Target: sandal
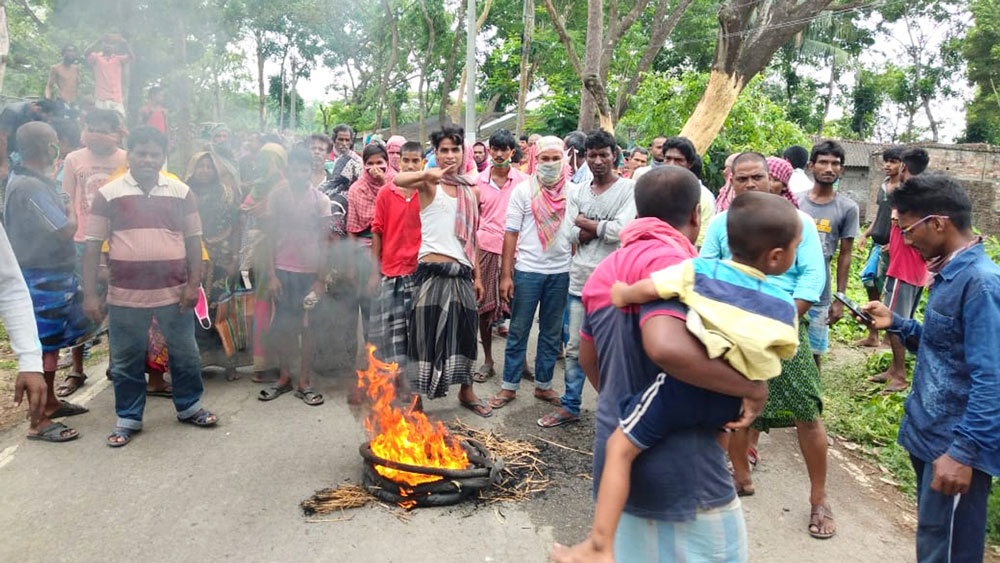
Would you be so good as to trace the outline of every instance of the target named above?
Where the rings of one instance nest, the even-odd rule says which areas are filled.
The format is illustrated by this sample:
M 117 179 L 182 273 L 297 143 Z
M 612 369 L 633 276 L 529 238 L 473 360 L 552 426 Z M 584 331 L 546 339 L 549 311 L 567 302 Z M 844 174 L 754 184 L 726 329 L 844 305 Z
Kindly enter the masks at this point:
M 269 387 L 260 391 L 257 398 L 262 401 L 270 401 L 275 399 L 286 393 L 293 391 L 293 387 L 290 383 L 283 385 L 272 385 Z
M 113 432 L 109 434 L 106 440 L 107 445 L 111 447 L 122 447 L 129 443 L 133 435 L 141 431 L 142 430 L 131 429 L 120 427 L 116 427 Z M 121 441 L 115 441 L 116 438 Z
M 75 439 L 79 437 L 79 432 L 61 423 L 54 422 L 44 428 L 39 430 L 37 434 L 28 434 L 26 438 L 30 440 L 45 441 L 55 443 L 67 442 Z
M 324 403 L 323 395 L 315 392 L 311 387 L 308 387 L 303 389 L 295 391 L 294 395 L 302 400 L 306 404 L 310 406 L 317 406 Z
M 231 382 L 236 381 L 240 379 L 240 375 L 235 368 L 226 369 L 225 376 L 226 381 Z
M 752 496 L 755 494 L 755 488 L 753 484 L 743 485 L 740 484 L 734 480 L 733 482 L 736 492 L 739 497 L 743 497 Z
M 71 395 L 83 385 L 87 379 L 86 374 L 74 372 L 66 375 L 64 382 L 59 385 L 56 390 L 55 393 L 57 397 L 66 397 Z
M 516 394 L 512 393 L 506 396 L 502 390 L 488 400 L 489 406 L 493 409 L 500 409 L 516 399 Z
M 493 365 L 482 364 L 475 372 L 472 377 L 474 382 L 478 383 L 482 383 L 486 382 L 489 378 L 493 377 L 497 374 Z
M 178 417 L 178 420 L 183 423 L 192 424 L 201 427 L 210 427 L 216 425 L 218 421 L 218 417 L 205 409 L 199 409 L 196 413 L 186 418 L 182 418 Z
M 80 405 L 74 404 L 64 400 L 60 400 L 61 406 L 47 417 L 51 419 L 73 416 L 89 412 L 89 409 Z
M 158 389 L 147 389 L 146 394 L 148 396 L 159 397 L 172 398 L 172 386 L 168 384 L 162 388 Z
M 754 447 L 749 447 L 747 455 L 748 455 L 748 461 L 751 467 L 751 468 L 755 468 L 760 461 L 760 457 L 757 451 Z
M 578 415 L 573 415 L 564 410 L 560 409 L 537 420 L 537 425 L 544 428 L 552 428 L 569 423 L 579 422 L 580 419 Z
M 817 539 L 828 539 L 834 536 L 836 532 L 835 525 L 831 531 L 827 533 L 820 532 L 825 521 L 831 524 L 835 524 L 832 512 L 825 504 L 812 507 L 808 529 L 810 536 Z
M 533 396 L 537 399 L 557 407 L 561 407 L 561 397 L 554 390 L 548 389 L 550 390 L 536 390 Z
M 492 408 L 484 400 L 480 400 L 477 402 L 470 402 L 460 401 L 461 406 L 473 412 L 481 417 L 486 418 L 493 416 Z

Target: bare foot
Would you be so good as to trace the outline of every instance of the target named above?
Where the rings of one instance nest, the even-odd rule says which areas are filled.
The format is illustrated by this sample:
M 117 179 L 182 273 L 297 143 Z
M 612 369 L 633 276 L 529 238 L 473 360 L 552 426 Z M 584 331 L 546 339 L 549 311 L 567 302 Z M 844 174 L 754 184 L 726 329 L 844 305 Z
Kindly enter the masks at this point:
M 905 382 L 901 382 L 903 383 L 893 381 L 886 386 L 881 393 L 884 395 L 889 395 L 894 393 L 906 391 L 910 385 Z
M 876 348 L 880 346 L 880 341 L 876 335 L 869 335 L 868 337 L 858 340 L 853 343 L 853 346 L 858 347 L 865 347 Z
M 550 549 L 549 556 L 551 560 L 557 563 L 614 563 L 614 558 L 612 549 L 610 545 L 604 546 L 602 550 L 589 536 L 586 540 L 572 547 L 562 545 L 557 543 Z
M 888 371 L 877 374 L 877 375 L 868 378 L 867 381 L 873 383 L 877 383 L 879 384 L 888 382 L 890 378 Z
M 734 486 L 739 497 L 749 496 L 753 496 L 755 493 L 755 487 L 751 479 L 748 479 L 744 481 L 739 481 L 734 476 L 733 480 Z

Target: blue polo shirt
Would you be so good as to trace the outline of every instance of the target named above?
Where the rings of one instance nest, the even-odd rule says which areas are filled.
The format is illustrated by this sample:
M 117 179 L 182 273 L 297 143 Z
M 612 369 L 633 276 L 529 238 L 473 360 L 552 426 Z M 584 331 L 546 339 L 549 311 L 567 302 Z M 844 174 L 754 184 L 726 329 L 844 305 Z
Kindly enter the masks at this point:
M 899 429 L 898 443 L 916 457 L 929 463 L 946 453 L 958 462 L 994 476 L 1000 476 L 1000 347 L 997 342 L 1000 331 L 1000 268 L 986 255 L 982 244 L 977 244 L 954 257 L 935 277 L 929 293 L 923 324 L 894 315 L 891 331 L 899 334 L 909 349 L 917 354 L 912 390 L 905 403 L 905 413 Z

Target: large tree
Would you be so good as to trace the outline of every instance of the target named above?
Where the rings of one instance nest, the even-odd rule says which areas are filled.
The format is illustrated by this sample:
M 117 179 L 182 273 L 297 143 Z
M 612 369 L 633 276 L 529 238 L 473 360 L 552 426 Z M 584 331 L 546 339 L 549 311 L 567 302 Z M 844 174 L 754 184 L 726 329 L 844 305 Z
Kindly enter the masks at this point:
M 595 112 L 599 117 L 599 125 L 612 133 L 616 123 L 626 111 L 629 99 L 637 89 L 643 73 L 647 70 L 693 0 L 661 0 L 654 2 L 642 48 L 623 55 L 636 62 L 634 67 L 629 66 L 629 77 L 623 79 L 613 103 L 609 100 L 609 76 L 613 59 L 626 34 L 630 32 L 651 5 L 650 0 L 635 0 L 629 9 L 625 2 L 620 9 L 618 0 L 609 1 L 605 16 L 605 0 L 587 0 L 586 32 L 582 61 L 575 43 L 566 24 L 565 16 L 560 16 L 553 0 L 545 0 L 545 7 L 566 50 L 569 59 L 580 80 L 584 93 L 581 98 L 579 120 L 579 128 L 585 130 L 595 127 Z M 562 11 L 563 15 L 571 11 L 568 4 Z
M 694 111 L 686 122 L 680 134 L 690 138 L 699 152 L 706 150 L 719 132 L 738 97 L 751 79 L 767 67 L 776 51 L 809 25 L 816 16 L 825 11 L 839 12 L 856 9 L 861 3 L 835 4 L 833 0 L 725 0 L 720 6 L 718 15 L 719 25 L 715 55 L 707 87 Z

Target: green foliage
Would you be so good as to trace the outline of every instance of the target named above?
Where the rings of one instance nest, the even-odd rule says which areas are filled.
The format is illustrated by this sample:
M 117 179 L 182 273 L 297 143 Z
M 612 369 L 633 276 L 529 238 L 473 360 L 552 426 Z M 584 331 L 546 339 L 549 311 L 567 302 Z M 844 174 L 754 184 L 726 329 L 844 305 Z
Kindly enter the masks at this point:
M 789 119 L 784 108 L 763 94 L 764 77 L 758 76 L 750 82 L 739 97 L 719 134 L 707 152 L 706 158 L 707 184 L 718 186 L 722 184 L 720 169 L 727 155 L 734 152 L 753 150 L 766 154 L 779 154 L 791 144 L 808 144 L 808 137 L 801 127 Z M 624 126 L 636 129 L 636 142 L 646 147 L 656 135 L 677 135 L 703 94 L 709 75 L 695 72 L 685 72 L 678 78 L 659 73 L 648 73 L 621 122 Z
M 975 97 L 967 111 L 964 142 L 984 142 L 1000 144 L 1000 97 L 997 85 L 1000 81 L 1000 50 L 997 46 L 1000 42 L 1000 5 L 991 0 L 974 0 L 969 3 L 975 22 L 965 38 L 962 52 L 968 63 L 967 69 L 969 81 L 975 86 Z

